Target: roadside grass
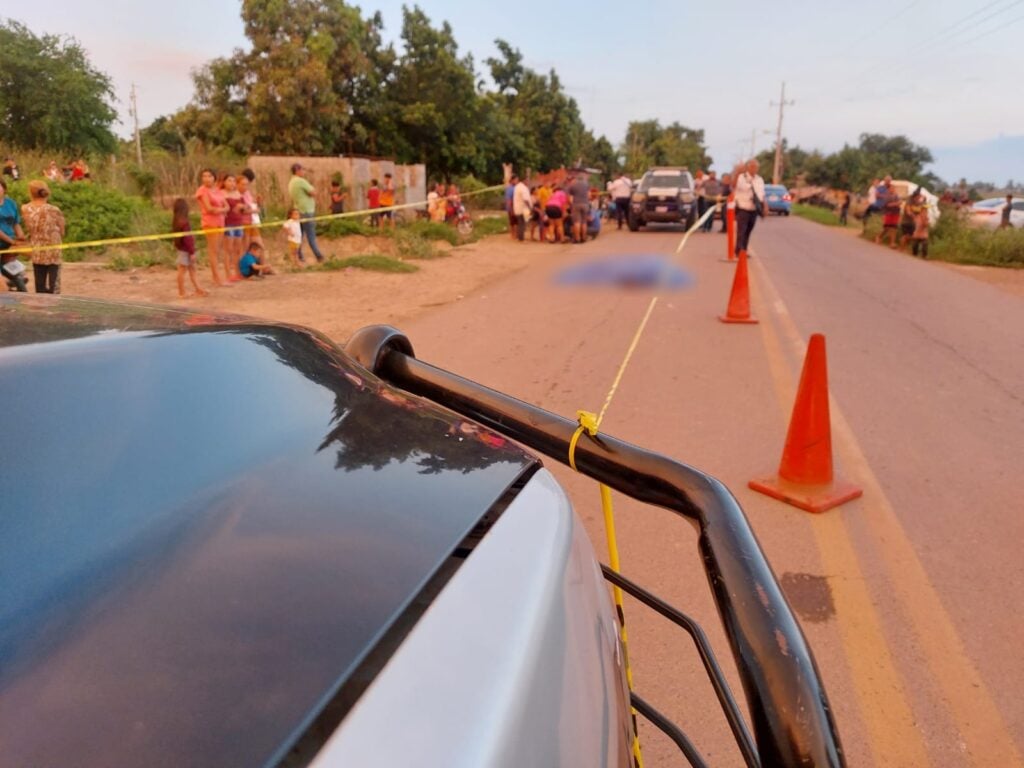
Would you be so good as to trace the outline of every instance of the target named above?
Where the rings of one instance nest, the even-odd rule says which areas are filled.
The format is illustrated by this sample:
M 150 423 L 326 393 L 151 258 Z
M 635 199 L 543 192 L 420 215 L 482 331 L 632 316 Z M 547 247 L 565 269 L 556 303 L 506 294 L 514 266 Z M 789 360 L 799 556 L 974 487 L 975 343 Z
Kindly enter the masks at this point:
M 372 253 L 339 259 L 329 259 L 322 264 L 308 268 L 303 271 L 336 271 L 350 268 L 389 273 L 409 273 L 418 271 L 419 267 L 389 256 L 381 254 Z
M 465 238 L 464 242 L 475 242 L 485 237 L 498 234 L 507 234 L 509 226 L 507 216 L 494 216 L 482 217 L 474 221 L 474 228 L 470 235 Z
M 938 222 L 931 230 L 929 240 L 929 259 L 961 264 L 1010 268 L 1024 268 L 1024 229 L 992 230 L 971 226 L 954 210 L 944 208 Z M 880 216 L 871 219 L 862 237 L 872 241 L 881 230 Z
M 834 210 L 818 206 L 800 203 L 793 203 L 792 208 L 793 214 L 820 224 L 841 227 L 838 218 L 838 213 Z M 848 217 L 848 222 L 844 228 L 860 228 L 860 224 L 852 215 Z

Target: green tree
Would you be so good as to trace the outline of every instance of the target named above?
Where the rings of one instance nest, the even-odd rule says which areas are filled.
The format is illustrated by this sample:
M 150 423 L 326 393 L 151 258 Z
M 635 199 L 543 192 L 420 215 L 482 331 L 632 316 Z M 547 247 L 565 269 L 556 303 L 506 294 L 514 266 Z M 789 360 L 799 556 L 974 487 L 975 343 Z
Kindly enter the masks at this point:
M 57 150 L 69 153 L 110 152 L 116 147 L 116 140 L 110 129 L 117 115 L 112 105 L 114 95 L 110 78 L 92 66 L 84 50 L 74 38 L 51 35 L 36 36 L 27 27 L 13 20 L 0 21 L 0 132 L 10 144 L 29 150 Z
M 472 56 L 460 57 L 451 27 L 447 22 L 435 29 L 426 14 L 417 6 L 403 7 L 402 37 L 403 51 L 396 64 L 388 95 L 394 106 L 398 136 L 397 156 L 400 160 L 424 162 L 434 172 L 449 175 L 481 172 L 486 165 L 486 150 L 478 142 L 476 120 L 480 111 Z
M 663 128 L 658 120 L 630 121 L 620 153 L 625 156 L 625 168 L 629 174 L 639 175 L 652 166 L 685 166 L 693 171 L 706 168 L 713 163 L 706 151 L 703 129 L 692 129 L 675 122 Z
M 495 41 L 501 57 L 486 59 L 492 78 L 498 89 L 497 100 L 503 105 L 509 121 L 519 133 L 518 153 L 507 156 L 506 160 L 523 169 L 530 168 L 543 171 L 574 164 L 581 159 L 587 140 L 586 131 L 576 101 L 565 92 L 557 74 L 553 69 L 545 76 L 523 66 L 521 52 L 500 38 Z
M 246 36 L 251 43 L 250 51 L 237 50 L 231 57 L 215 59 L 194 74 L 195 93 L 191 104 L 174 118 L 186 134 L 211 144 L 228 147 L 238 152 L 256 151 L 313 154 L 332 154 L 345 148 L 354 108 L 348 98 L 364 89 L 373 66 L 367 48 L 380 40 L 374 37 L 379 16 L 367 23 L 356 9 L 339 0 L 243 0 L 241 14 Z

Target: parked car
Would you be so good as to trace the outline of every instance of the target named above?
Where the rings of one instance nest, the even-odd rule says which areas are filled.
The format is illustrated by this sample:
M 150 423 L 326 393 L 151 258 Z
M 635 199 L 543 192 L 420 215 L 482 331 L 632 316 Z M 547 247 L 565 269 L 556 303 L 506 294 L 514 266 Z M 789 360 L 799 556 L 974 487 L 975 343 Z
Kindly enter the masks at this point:
M 792 197 L 785 185 L 766 184 L 765 189 L 766 200 L 768 207 L 770 213 L 775 213 L 780 215 L 789 216 L 791 212 L 792 202 Z
M 984 199 L 974 203 L 969 210 L 969 222 L 974 225 L 991 229 L 997 229 L 1001 224 L 1003 210 L 1006 204 L 1006 197 Z M 1011 200 L 1012 207 L 1010 215 L 1010 223 L 1013 228 L 1024 228 L 1024 198 L 1016 197 Z
M 650 223 L 681 223 L 687 228 L 692 227 L 697 218 L 697 205 L 693 175 L 685 167 L 656 167 L 650 169 L 643 175 L 632 196 L 627 219 L 630 231 L 635 231 Z
M 565 463 L 577 424 L 416 360 L 408 338 L 380 325 L 357 332 L 343 350 L 311 330 L 235 316 L 56 297 L 0 294 L 0 387 L 20 401 L 6 410 L 0 438 L 4 492 L 0 523 L 0 742 L 5 766 L 128 766 L 376 766 L 508 766 L 631 767 L 632 705 L 690 756 L 695 751 L 685 736 L 627 685 L 618 623 L 605 581 L 611 581 L 692 634 L 747 765 L 840 766 L 844 755 L 811 652 L 738 503 L 723 485 L 697 470 L 603 434 L 574 441 L 577 470 L 637 499 L 673 510 L 700 531 L 699 549 L 747 699 L 751 733 L 707 642 L 691 621 L 640 587 L 600 565 L 565 493 L 533 450 Z

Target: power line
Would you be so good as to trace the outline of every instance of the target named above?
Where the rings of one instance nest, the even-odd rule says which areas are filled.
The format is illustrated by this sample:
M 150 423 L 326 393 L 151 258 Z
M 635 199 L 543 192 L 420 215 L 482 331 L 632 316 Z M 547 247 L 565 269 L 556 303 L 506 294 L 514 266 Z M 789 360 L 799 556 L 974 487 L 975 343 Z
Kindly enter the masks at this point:
M 1001 31 L 1023 20 L 1024 20 L 1024 15 L 1015 18 L 1005 23 L 1001 23 L 995 27 L 988 30 L 968 40 L 962 42 L 963 45 L 967 45 L 986 37 L 996 32 Z
M 971 24 L 966 27 L 960 28 L 962 24 L 970 20 L 989 9 L 1005 1 L 1003 0 L 995 0 L 961 19 L 930 38 L 923 41 L 912 51 L 911 55 L 924 51 L 938 43 L 955 41 L 956 37 L 975 28 L 981 24 L 1021 4 L 1024 0 L 1015 0 L 1008 5 L 998 9 Z

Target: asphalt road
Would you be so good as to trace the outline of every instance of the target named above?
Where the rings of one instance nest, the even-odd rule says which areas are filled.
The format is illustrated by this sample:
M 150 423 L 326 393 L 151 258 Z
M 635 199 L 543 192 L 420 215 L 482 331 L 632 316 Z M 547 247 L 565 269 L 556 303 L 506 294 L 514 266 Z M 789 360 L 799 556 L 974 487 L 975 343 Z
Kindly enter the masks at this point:
M 1020 766 L 1024 752 L 1024 598 L 1024 521 L 1020 471 L 1024 448 L 1024 300 L 967 277 L 794 217 L 761 221 L 753 234 L 752 303 L 759 325 L 724 325 L 715 318 L 724 311 L 735 267 L 724 262 L 724 235 L 696 233 L 676 259 L 695 278 L 692 287 L 661 296 L 601 429 L 699 467 L 725 482 L 742 503 L 799 617 L 825 679 L 850 766 Z M 534 265 L 407 327 L 418 357 L 572 418 L 577 409 L 598 410 L 652 295 L 649 290 L 558 286 L 553 279 L 564 267 L 611 254 L 672 254 L 682 231 L 669 228 L 634 233 L 609 231 L 588 245 L 538 247 Z M 863 487 L 864 497 L 820 516 L 805 513 L 747 489 L 747 481 L 777 468 L 808 335 L 826 334 L 837 474 Z M 626 608 L 637 691 L 684 727 L 713 766 L 741 763 L 689 639 L 632 602 Z M 670 513 L 615 498 L 623 572 L 701 620 L 740 693 L 697 553 L 695 531 Z M 597 487 L 549 460 L 585 521 L 600 558 L 607 561 Z M 648 726 L 640 727 L 646 766 L 685 765 L 672 746 Z

